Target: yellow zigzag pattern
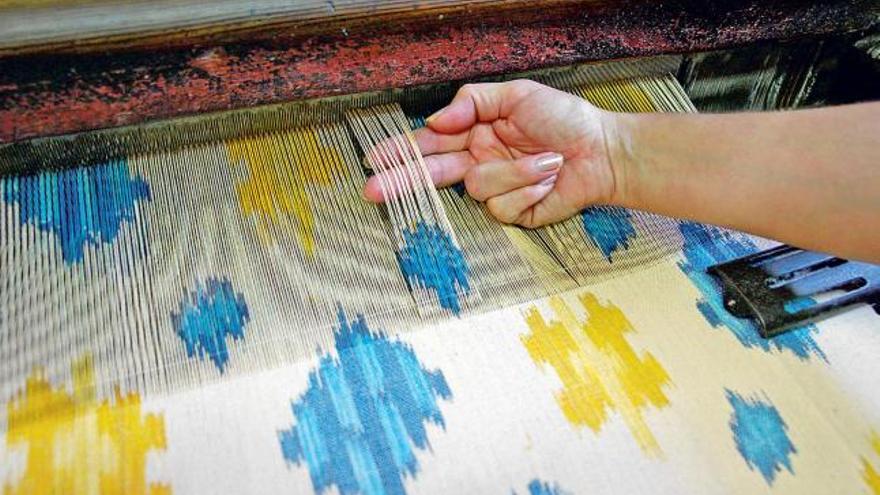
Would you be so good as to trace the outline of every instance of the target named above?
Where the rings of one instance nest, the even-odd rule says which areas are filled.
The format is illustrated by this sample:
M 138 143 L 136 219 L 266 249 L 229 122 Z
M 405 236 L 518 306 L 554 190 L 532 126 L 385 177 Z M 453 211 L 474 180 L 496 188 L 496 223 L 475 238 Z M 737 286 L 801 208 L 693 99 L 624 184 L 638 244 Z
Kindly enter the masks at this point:
M 166 444 L 163 417 L 151 414 L 142 417 L 139 396 L 134 394 L 123 395 L 117 390 L 113 401 L 98 401 L 95 396 L 94 373 L 92 359 L 88 356 L 72 364 L 73 392 L 68 392 L 64 386 L 54 389 L 39 370 L 27 379 L 25 387 L 7 406 L 9 420 L 6 441 L 9 448 L 26 447 L 27 459 L 23 478 L 14 486 L 3 486 L 5 495 L 44 493 L 75 494 L 144 494 L 159 495 L 171 493 L 168 485 L 146 484 L 145 475 L 147 452 L 154 449 L 165 450 Z
M 245 214 L 259 214 L 265 226 L 279 222 L 279 215 L 291 215 L 297 220 L 294 227 L 302 247 L 307 254 L 314 253 L 314 217 L 307 187 L 312 184 L 327 186 L 342 170 L 342 158 L 336 149 L 321 145 L 317 132 L 300 129 L 283 133 L 251 138 L 246 138 L 226 143 L 227 157 L 234 166 L 243 162 L 249 171 L 248 178 L 237 185 L 239 205 Z
M 591 293 L 584 293 L 578 298 L 587 315 L 586 321 L 580 321 L 573 310 L 558 295 L 550 298 L 549 303 L 556 316 L 556 320 L 546 321 L 535 306 L 526 311 L 526 322 L 532 332 L 521 339 L 533 360 L 539 365 L 548 364 L 555 370 L 564 388 L 556 394 L 557 401 L 568 421 L 576 425 L 586 425 L 597 433 L 607 420 L 610 412 L 616 410 L 623 418 L 640 447 L 647 453 L 660 454 L 659 446 L 643 417 L 644 409 L 650 406 L 661 408 L 669 404 L 662 387 L 669 383 L 669 376 L 657 360 L 649 352 L 639 356 L 626 339 L 625 333 L 635 331 L 624 314 L 612 304 L 602 305 Z
M 878 473 L 878 469 L 874 468 L 865 457 L 862 457 L 863 470 L 862 475 L 864 480 L 873 495 L 880 495 L 880 473 Z M 880 433 L 872 432 L 870 440 L 870 444 L 874 453 L 878 456 L 880 456 Z

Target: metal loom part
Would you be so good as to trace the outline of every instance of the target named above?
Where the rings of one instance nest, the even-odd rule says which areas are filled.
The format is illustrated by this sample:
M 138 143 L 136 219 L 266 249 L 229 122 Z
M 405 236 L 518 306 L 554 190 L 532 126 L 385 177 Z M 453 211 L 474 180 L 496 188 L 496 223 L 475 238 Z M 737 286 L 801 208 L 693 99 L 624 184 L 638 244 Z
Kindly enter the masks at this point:
M 735 316 L 754 320 L 762 337 L 770 338 L 808 323 L 824 319 L 862 304 L 868 304 L 880 308 L 880 266 L 840 258 L 825 254 L 807 251 L 786 245 L 777 247 L 707 268 L 721 281 L 725 308 Z

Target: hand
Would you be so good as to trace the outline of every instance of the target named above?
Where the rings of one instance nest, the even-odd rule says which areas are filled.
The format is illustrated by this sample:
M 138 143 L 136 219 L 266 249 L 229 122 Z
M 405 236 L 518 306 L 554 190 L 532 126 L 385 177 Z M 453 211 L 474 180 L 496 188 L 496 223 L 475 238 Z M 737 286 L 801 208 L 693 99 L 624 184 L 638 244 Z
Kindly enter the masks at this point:
M 615 198 L 615 173 L 608 151 L 607 140 L 612 114 L 599 110 L 580 98 L 528 80 L 519 80 L 503 83 L 471 84 L 463 86 L 449 105 L 428 118 L 426 127 L 416 131 L 415 136 L 433 181 L 440 188 L 463 181 L 469 194 L 479 201 L 485 201 L 491 214 L 501 221 L 531 228 L 563 220 L 593 203 L 612 203 Z M 373 176 L 366 184 L 363 197 L 374 202 L 384 201 L 379 179 Z

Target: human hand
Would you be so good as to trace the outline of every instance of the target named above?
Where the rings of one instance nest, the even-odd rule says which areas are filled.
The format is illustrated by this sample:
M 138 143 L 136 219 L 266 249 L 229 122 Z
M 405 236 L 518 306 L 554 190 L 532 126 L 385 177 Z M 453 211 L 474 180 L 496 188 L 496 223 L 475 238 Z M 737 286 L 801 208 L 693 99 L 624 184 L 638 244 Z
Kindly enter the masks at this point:
M 573 95 L 527 80 L 519 80 L 503 83 L 470 84 L 462 87 L 449 105 L 428 118 L 426 127 L 416 131 L 415 136 L 433 181 L 440 188 L 463 181 L 468 192 L 476 200 L 485 202 L 491 214 L 501 221 L 531 228 L 563 220 L 593 203 L 613 203 L 615 199 L 615 172 L 608 150 L 607 142 L 612 115 Z M 374 176 L 366 184 L 363 197 L 374 202 L 384 201 L 379 178 Z

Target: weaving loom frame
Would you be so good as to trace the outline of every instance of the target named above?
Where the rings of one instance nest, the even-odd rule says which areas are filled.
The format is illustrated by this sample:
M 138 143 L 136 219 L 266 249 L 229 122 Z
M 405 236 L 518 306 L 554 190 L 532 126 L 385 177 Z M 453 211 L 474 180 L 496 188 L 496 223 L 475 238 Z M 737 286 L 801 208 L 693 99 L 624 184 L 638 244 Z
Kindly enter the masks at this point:
M 645 2 L 615 2 L 592 11 L 579 1 L 543 12 L 525 10 L 494 26 L 500 16 L 409 19 L 400 31 L 358 21 L 344 35 L 322 31 L 346 26 L 265 25 L 266 31 L 207 35 L 192 47 L 180 38 L 152 38 L 139 48 L 127 44 L 73 47 L 61 57 L 29 54 L 0 59 L 0 340 L 0 392 L 0 492 L 200 492 L 221 486 L 230 493 L 487 493 L 679 493 L 880 491 L 880 397 L 871 381 L 871 353 L 880 350 L 877 315 L 863 311 L 767 341 L 724 312 L 704 265 L 774 244 L 743 233 L 606 207 L 591 208 L 593 228 L 628 228 L 609 252 L 590 231 L 586 212 L 540 232 L 500 226 L 461 189 L 428 190 L 456 232 L 452 244 L 466 252 L 480 299 L 455 291 L 465 313 L 437 307 L 425 282 L 418 290 L 401 263 L 400 218 L 359 198 L 367 170 L 364 141 L 353 138 L 347 110 L 401 103 L 378 111 L 414 128 L 449 99 L 461 81 L 531 77 L 587 97 L 591 89 L 620 95 L 619 111 L 696 111 L 683 86 L 702 59 L 658 54 L 802 37 L 806 44 L 834 36 L 848 41 L 878 27 L 879 2 L 724 2 L 718 6 L 690 0 L 654 7 Z M 770 80 L 793 93 L 756 99 L 758 109 L 823 102 L 804 89 L 819 76 L 779 78 L 772 61 L 759 82 L 747 79 L 739 89 L 749 98 Z M 443 36 L 532 44 L 494 57 L 452 41 L 430 50 Z M 79 261 L 68 262 L 63 228 L 52 224 L 56 212 L 80 218 Z M 276 224 L 244 197 L 247 192 L 293 203 Z M 218 316 L 203 334 L 180 322 L 203 314 Z M 151 56 L 169 64 L 137 82 Z M 650 57 L 581 66 L 579 62 L 633 55 Z M 93 188 L 58 192 L 61 181 Z M 304 206 L 312 216 L 308 229 L 295 210 Z M 579 32 L 584 25 L 607 29 L 598 34 Z M 310 248 L 296 236 L 314 231 Z M 296 77 L 278 80 L 285 63 Z M 33 61 L 38 78 L 21 76 Z M 283 180 L 302 189 L 274 189 Z M 113 202 L 101 202 L 109 181 Z M 108 217 L 113 229 L 93 228 Z M 283 178 L 262 176 L 267 167 Z
M 699 2 L 658 6 L 650 2 L 598 5 L 577 2 L 560 8 L 527 10 L 496 23 L 491 17 L 459 19 L 431 17 L 399 26 L 401 31 L 390 30 L 377 19 L 378 26 L 302 38 L 279 35 L 269 41 L 200 45 L 191 48 L 152 46 L 136 47 L 127 52 L 71 56 L 11 55 L 0 58 L 0 143 L 139 123 L 188 114 L 254 106 L 285 101 L 465 79 L 607 59 L 710 50 L 765 41 L 810 38 L 874 29 L 880 18 L 880 5 L 871 0 L 839 2 L 766 2 L 743 0 L 710 7 Z M 501 55 L 492 47 L 514 48 Z

